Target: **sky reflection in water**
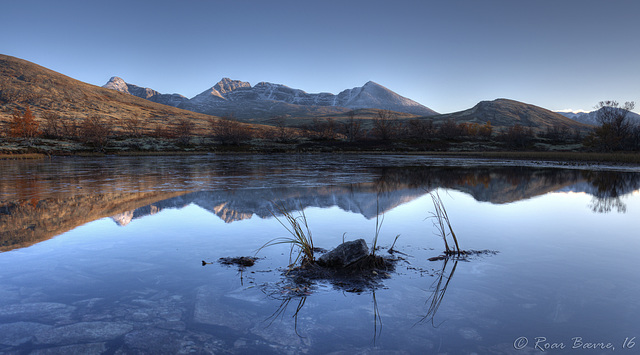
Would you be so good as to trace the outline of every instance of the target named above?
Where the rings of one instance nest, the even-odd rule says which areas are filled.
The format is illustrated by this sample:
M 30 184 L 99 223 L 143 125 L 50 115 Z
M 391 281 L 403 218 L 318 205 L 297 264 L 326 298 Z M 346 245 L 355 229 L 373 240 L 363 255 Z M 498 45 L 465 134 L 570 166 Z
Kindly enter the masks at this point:
M 0 256 L 0 351 L 47 348 L 86 351 L 89 343 L 99 351 L 134 351 L 147 347 L 157 352 L 175 352 L 186 349 L 235 352 L 355 352 L 370 349 L 462 353 L 514 353 L 515 340 L 525 336 L 529 342 L 521 353 L 534 352 L 535 336 L 571 347 L 575 336 L 591 342 L 610 342 L 621 351 L 624 338 L 637 336 L 639 280 L 635 255 L 640 249 L 635 227 L 640 211 L 637 174 L 549 169 L 481 167 L 448 168 L 428 160 L 414 159 L 408 168 L 406 158 L 383 161 L 349 158 L 352 171 L 332 167 L 336 162 L 299 159 L 296 164 L 275 166 L 249 159 L 213 158 L 193 169 L 188 158 L 173 165 L 125 160 L 128 164 L 101 163 L 103 174 L 84 183 L 73 163 L 62 172 L 50 166 L 14 167 L 16 183 L 20 171 L 37 170 L 40 174 L 23 193 L 9 194 L 11 186 L 3 185 L 1 222 L 15 227 L 2 233 L 4 252 Z M 280 271 L 289 261 L 289 248 L 281 245 L 263 249 L 256 265 L 243 271 L 217 264 L 201 266 L 201 260 L 214 261 L 221 257 L 251 255 L 267 240 L 287 233 L 268 212 L 273 200 L 304 207 L 316 245 L 328 249 L 343 241 L 362 237 L 370 243 L 375 229 L 376 197 L 385 216 L 379 244 L 387 248 L 400 233 L 396 248 L 408 255 L 381 287 L 357 293 L 336 289 L 328 282 L 317 283 L 303 299 L 294 294 L 284 311 L 281 307 L 289 294 Z M 463 261 L 426 261 L 444 250 L 428 217 L 432 207 L 428 191 L 438 187 L 463 249 L 491 249 L 500 254 Z M 161 190 L 166 182 L 160 173 L 148 179 L 143 171 L 171 169 L 182 165 L 204 190 L 193 191 L 194 185 L 183 176 L 184 188 Z M 435 314 L 428 312 L 434 284 L 442 273 L 448 285 Z M 53 192 L 32 189 L 54 178 L 68 186 Z M 110 190 L 109 175 L 126 187 L 137 181 L 138 189 Z M 112 329 L 98 336 L 72 327 Z M 73 208 L 83 208 L 88 220 L 74 221 Z M 50 236 L 53 221 L 71 228 Z M 130 194 L 141 190 L 156 192 L 132 199 Z M 309 175 L 305 184 L 291 183 Z M 219 180 L 236 181 L 231 188 Z M 177 169 L 166 179 L 176 179 Z

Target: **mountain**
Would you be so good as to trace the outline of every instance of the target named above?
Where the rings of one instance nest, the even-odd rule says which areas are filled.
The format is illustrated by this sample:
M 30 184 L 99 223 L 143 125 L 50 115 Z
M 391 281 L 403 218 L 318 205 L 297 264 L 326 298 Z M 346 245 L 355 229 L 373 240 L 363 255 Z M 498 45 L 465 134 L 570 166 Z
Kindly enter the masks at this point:
M 225 78 L 210 88 L 190 99 L 176 94 L 170 95 L 161 94 L 152 89 L 139 87 L 125 82 L 117 77 L 113 77 L 104 87 L 140 97 L 197 112 L 221 116 L 233 114 L 239 117 L 248 118 L 259 116 L 287 115 L 295 117 L 341 113 L 355 109 L 381 109 L 423 116 L 430 116 L 438 113 L 410 99 L 404 97 L 376 83 L 369 81 L 363 86 L 345 90 L 336 95 L 329 93 L 323 93 L 311 94 L 299 89 L 294 89 L 284 85 L 265 82 L 261 82 L 253 86 L 247 82 Z
M 57 114 L 63 119 L 68 119 L 76 122 L 87 117 L 95 117 L 102 118 L 118 126 L 122 125 L 123 120 L 136 117 L 141 119 L 143 125 L 150 129 L 158 125 L 165 125 L 175 119 L 184 118 L 190 120 L 198 127 L 208 127 L 209 116 L 184 110 L 174 107 L 163 105 L 131 95 L 92 85 L 79 81 L 25 60 L 5 55 L 0 55 L 0 123 L 9 121 L 14 108 L 21 110 L 28 105 L 39 120 L 45 112 Z M 140 94 L 135 87 L 126 86 L 127 90 Z
M 458 123 L 465 122 L 483 124 L 490 121 L 492 126 L 497 127 L 508 127 L 518 124 L 527 127 L 531 127 L 543 130 L 549 127 L 557 126 L 584 131 L 592 128 L 592 126 L 572 120 L 562 115 L 537 106 L 507 99 L 498 99 L 491 101 L 482 101 L 470 109 L 453 113 L 434 116 L 433 119 L 439 121 L 443 121 L 447 119 L 452 119 Z
M 181 104 L 188 101 L 187 97 L 177 94 L 162 94 L 149 88 L 145 88 L 126 83 L 121 77 L 112 77 L 107 84 L 103 85 L 103 88 L 111 89 L 136 96 L 154 102 L 166 105 L 177 107 Z
M 599 110 L 588 112 L 556 112 L 562 115 L 577 122 L 593 125 L 599 126 L 600 124 L 597 119 L 597 117 Z M 640 115 L 633 112 L 628 112 L 627 117 L 630 123 L 636 125 L 640 125 Z

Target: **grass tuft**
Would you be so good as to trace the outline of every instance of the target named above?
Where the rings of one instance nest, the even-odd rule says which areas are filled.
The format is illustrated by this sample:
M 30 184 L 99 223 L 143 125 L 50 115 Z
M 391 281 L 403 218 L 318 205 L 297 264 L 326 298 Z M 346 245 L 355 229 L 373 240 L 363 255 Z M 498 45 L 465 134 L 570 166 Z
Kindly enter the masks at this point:
M 291 237 L 281 237 L 272 239 L 259 248 L 256 254 L 265 247 L 281 244 L 288 244 L 291 246 L 290 257 L 290 266 L 297 264 L 299 260 L 301 265 L 311 264 L 315 263 L 313 241 L 311 232 L 308 225 L 304 209 L 300 207 L 300 212 L 296 215 L 285 206 L 274 202 L 276 211 L 270 211 L 279 223 L 290 233 Z M 292 261 L 292 256 L 297 248 L 297 256 Z M 281 214 L 284 218 L 282 219 L 278 217 L 277 213 Z
M 455 233 L 452 228 L 452 226 L 443 202 L 437 190 L 430 193 L 434 206 L 435 212 L 431 212 L 431 218 L 433 218 L 433 223 L 438 231 L 437 235 L 441 236 L 445 245 L 445 255 L 451 255 L 455 254 L 459 255 L 464 252 L 460 248 Z M 455 244 L 455 248 L 450 248 L 447 240 L 450 235 Z

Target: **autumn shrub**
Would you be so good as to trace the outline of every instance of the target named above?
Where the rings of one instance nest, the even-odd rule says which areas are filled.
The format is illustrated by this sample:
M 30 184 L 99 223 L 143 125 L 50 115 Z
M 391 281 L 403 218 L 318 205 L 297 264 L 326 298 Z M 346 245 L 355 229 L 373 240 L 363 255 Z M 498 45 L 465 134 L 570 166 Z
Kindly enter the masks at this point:
M 89 144 L 99 151 L 104 151 L 104 150 L 113 131 L 112 124 L 98 117 L 92 116 L 84 119 L 80 125 L 79 130 L 79 137 L 85 144 Z

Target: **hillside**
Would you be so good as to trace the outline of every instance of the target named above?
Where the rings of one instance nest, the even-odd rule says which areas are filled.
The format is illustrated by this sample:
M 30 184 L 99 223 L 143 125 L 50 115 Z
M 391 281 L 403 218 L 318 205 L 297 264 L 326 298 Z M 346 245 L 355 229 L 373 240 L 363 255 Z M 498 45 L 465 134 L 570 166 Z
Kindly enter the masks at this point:
M 492 126 L 499 129 L 503 127 L 509 127 L 517 124 L 527 127 L 533 127 L 534 129 L 543 130 L 555 126 L 583 131 L 590 130 L 593 126 L 586 124 L 574 121 L 564 116 L 546 109 L 533 105 L 506 99 L 498 99 L 491 101 L 482 101 L 470 109 L 448 114 L 433 116 L 434 121 L 441 122 L 447 119 L 452 119 L 459 123 L 465 122 L 483 124 L 490 120 Z
M 115 129 L 122 125 L 123 120 L 135 117 L 139 118 L 147 129 L 151 129 L 157 125 L 166 125 L 176 119 L 187 119 L 193 122 L 198 129 L 207 127 L 210 116 L 152 102 L 135 96 L 85 83 L 27 61 L 6 55 L 0 55 L 0 123 L 8 121 L 14 108 L 22 110 L 28 105 L 38 119 L 46 112 L 56 113 L 63 119 L 69 119 L 78 121 L 87 117 L 99 117 L 114 123 Z

